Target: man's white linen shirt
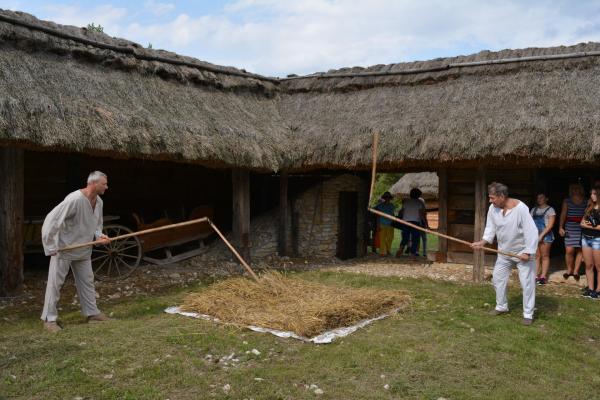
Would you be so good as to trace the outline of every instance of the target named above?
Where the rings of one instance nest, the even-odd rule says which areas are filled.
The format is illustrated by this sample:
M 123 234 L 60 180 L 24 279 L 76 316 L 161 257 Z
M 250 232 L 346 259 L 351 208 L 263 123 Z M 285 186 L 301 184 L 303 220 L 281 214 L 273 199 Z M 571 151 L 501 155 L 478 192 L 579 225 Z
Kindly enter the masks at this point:
M 483 239 L 489 243 L 493 243 L 495 237 L 497 238 L 499 250 L 516 254 L 527 254 L 534 255 L 537 250 L 539 233 L 536 226 L 530 214 L 527 206 L 522 202 L 517 200 L 519 205 L 511 209 L 510 208 L 504 216 L 501 208 L 490 205 L 487 215 L 487 219 Z

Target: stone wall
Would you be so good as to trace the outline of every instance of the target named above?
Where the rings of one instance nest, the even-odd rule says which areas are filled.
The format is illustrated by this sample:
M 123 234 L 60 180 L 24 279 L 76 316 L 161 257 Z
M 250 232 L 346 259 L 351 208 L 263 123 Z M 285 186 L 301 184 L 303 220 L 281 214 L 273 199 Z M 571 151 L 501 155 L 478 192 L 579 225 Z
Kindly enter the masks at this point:
M 343 191 L 357 192 L 358 196 L 357 235 L 357 254 L 360 256 L 364 255 L 365 243 L 365 232 L 368 182 L 361 178 L 350 174 L 346 174 L 324 181 L 308 190 L 299 197 L 293 201 L 293 210 L 298 216 L 298 251 L 301 256 L 311 255 L 322 257 L 336 256 L 338 234 L 338 211 L 339 193 Z M 292 243 L 290 238 L 287 243 Z
M 295 198 L 290 200 L 291 207 L 288 224 L 290 228 L 288 232 L 288 255 L 293 252 L 291 225 L 292 211 L 297 216 L 298 224 L 298 256 L 305 257 L 332 257 L 336 255 L 338 235 L 338 211 L 339 193 L 343 191 L 356 192 L 358 197 L 357 234 L 357 256 L 365 255 L 366 243 L 365 231 L 368 188 L 368 183 L 365 179 L 349 174 L 345 174 L 324 181 L 305 191 Z M 278 228 L 279 220 L 278 209 L 274 209 L 252 219 L 251 224 L 251 256 L 253 260 L 259 260 L 277 254 Z M 232 254 L 219 239 L 207 247 L 206 252 L 197 257 L 197 261 L 211 261 L 232 260 Z M 225 235 L 230 239 L 232 234 Z

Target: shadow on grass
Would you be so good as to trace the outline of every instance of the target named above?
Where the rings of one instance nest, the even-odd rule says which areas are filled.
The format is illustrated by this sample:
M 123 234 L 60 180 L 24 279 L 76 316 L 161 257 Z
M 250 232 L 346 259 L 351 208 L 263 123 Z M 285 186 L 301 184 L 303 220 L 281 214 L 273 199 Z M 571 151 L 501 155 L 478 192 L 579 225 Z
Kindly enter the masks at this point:
M 535 316 L 536 319 L 540 318 L 544 318 L 550 315 L 554 315 L 558 311 L 560 307 L 560 303 L 559 299 L 545 295 L 536 295 Z M 509 296 L 509 308 L 514 311 L 518 311 L 523 309 L 522 292 L 517 292 Z

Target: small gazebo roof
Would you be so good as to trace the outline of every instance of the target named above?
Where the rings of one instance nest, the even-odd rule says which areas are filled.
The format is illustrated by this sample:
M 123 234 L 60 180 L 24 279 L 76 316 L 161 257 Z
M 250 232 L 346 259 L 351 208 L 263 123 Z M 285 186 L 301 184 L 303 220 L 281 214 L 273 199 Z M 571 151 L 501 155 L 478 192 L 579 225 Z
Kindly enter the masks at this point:
M 423 193 L 423 198 L 430 199 L 436 199 L 438 196 L 438 177 L 436 172 L 422 172 L 420 173 L 408 173 L 402 176 L 389 190 L 393 195 L 401 197 L 408 197 L 410 192 L 414 188 L 419 188 Z

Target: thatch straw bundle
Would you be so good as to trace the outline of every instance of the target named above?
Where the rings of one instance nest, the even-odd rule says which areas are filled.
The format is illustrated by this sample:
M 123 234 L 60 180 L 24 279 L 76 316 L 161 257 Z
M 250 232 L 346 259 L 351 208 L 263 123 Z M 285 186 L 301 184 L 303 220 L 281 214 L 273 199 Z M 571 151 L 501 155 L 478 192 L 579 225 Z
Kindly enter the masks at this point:
M 276 272 L 269 272 L 262 275 L 258 282 L 242 277 L 233 278 L 220 282 L 201 292 L 187 295 L 180 310 L 197 312 L 215 317 L 224 322 L 246 325 L 251 325 L 285 331 L 291 331 L 302 336 L 311 337 L 330 329 L 352 325 L 364 319 L 380 315 L 400 307 L 409 301 L 409 296 L 399 291 L 334 287 L 297 278 L 290 278 Z

